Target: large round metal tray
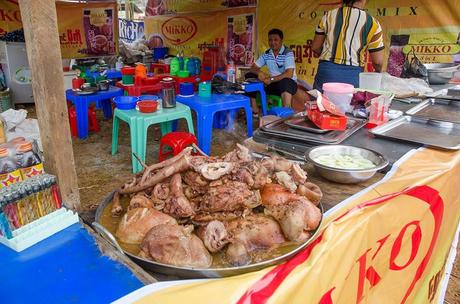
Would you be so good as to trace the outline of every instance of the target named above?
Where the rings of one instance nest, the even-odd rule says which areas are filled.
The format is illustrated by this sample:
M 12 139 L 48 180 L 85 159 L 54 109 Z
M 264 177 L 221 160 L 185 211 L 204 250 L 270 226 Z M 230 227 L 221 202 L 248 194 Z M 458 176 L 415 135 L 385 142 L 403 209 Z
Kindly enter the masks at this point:
M 232 276 L 255 271 L 284 262 L 298 253 L 302 250 L 315 239 L 320 229 L 323 219 L 322 217 L 318 227 L 314 230 L 311 238 L 291 251 L 275 258 L 252 264 L 238 267 L 214 268 L 207 268 L 203 269 L 197 268 L 181 267 L 159 263 L 139 257 L 121 248 L 112 234 L 101 225 L 100 221 L 103 211 L 111 201 L 114 193 L 108 195 L 98 207 L 96 211 L 95 220 L 93 226 L 98 233 L 113 245 L 117 249 L 128 256 L 136 263 L 146 270 L 167 275 L 177 276 L 183 278 L 215 278 Z M 320 202 L 318 206 L 320 208 L 322 215 L 324 212 L 323 207 Z

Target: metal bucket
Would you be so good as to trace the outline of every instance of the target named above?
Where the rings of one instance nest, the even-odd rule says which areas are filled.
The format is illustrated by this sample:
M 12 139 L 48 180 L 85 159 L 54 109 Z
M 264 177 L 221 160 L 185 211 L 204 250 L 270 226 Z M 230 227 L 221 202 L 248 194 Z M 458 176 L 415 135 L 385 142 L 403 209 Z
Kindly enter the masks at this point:
M 234 276 L 263 269 L 267 267 L 279 264 L 286 261 L 303 250 L 318 236 L 323 219 L 323 216 L 319 225 L 312 233 L 312 237 L 294 249 L 284 254 L 271 259 L 256 263 L 242 266 L 219 268 L 195 268 L 175 266 L 161 263 L 146 259 L 138 256 L 122 249 L 113 235 L 101 225 L 101 217 L 105 208 L 107 208 L 113 197 L 114 193 L 110 193 L 96 209 L 95 221 L 92 225 L 95 230 L 103 237 L 113 245 L 116 249 L 125 254 L 137 264 L 146 270 L 167 275 L 177 276 L 183 278 L 216 278 Z M 322 214 L 325 214 L 321 202 L 318 206 L 320 209 Z

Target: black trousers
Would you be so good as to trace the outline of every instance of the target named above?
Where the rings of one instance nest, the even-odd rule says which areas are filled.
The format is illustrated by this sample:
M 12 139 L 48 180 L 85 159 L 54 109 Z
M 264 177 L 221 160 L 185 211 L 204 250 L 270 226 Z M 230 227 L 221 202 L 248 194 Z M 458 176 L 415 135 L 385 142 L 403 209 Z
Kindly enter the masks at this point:
M 265 86 L 265 90 L 268 95 L 276 95 L 281 96 L 282 93 L 287 92 L 293 95 L 297 92 L 297 82 L 290 78 L 283 78 L 282 80 L 270 83 L 270 84 Z M 256 78 L 257 80 L 257 75 L 253 73 L 247 73 L 245 76 L 246 79 L 251 78 Z M 257 93 L 248 93 L 247 95 L 255 98 Z

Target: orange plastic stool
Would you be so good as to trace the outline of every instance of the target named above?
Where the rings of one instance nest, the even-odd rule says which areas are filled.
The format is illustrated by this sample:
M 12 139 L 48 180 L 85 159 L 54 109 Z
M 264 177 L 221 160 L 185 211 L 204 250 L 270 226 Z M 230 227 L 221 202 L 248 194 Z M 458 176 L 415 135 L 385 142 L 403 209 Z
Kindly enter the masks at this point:
M 192 134 L 187 132 L 170 132 L 165 135 L 160 139 L 159 156 L 159 162 L 161 162 L 169 156 L 174 156 L 180 153 L 184 149 L 188 146 L 194 144 L 198 145 L 196 137 Z M 163 151 L 164 146 L 168 146 L 173 149 L 170 151 Z

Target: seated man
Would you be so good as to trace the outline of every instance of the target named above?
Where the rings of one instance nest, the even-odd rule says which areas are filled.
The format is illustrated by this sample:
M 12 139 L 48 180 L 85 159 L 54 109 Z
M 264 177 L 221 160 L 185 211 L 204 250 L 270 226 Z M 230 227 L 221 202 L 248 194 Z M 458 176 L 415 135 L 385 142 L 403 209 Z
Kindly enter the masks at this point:
M 291 107 L 292 101 L 292 96 L 296 94 L 297 90 L 296 74 L 295 69 L 295 60 L 293 51 L 283 45 L 283 32 L 278 29 L 273 29 L 268 32 L 269 46 L 271 47 L 261 55 L 255 62 L 251 68 L 251 74 L 254 73 L 260 81 L 264 82 L 266 86 L 266 92 L 269 94 L 281 96 L 284 107 Z M 258 114 L 258 108 L 253 99 L 252 102 L 253 112 Z M 261 69 L 266 64 L 270 75 L 266 75 Z

